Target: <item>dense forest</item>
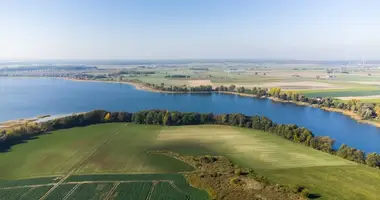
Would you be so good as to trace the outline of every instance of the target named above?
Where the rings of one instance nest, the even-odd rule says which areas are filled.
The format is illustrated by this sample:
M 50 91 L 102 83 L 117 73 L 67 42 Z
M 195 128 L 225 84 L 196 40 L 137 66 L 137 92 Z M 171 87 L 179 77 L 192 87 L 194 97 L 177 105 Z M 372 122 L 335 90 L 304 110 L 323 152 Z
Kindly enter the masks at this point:
M 336 152 L 333 148 L 334 140 L 328 137 L 324 137 L 314 136 L 312 132 L 308 129 L 291 124 L 277 124 L 268 118 L 259 116 L 248 116 L 241 114 L 225 114 L 215 115 L 211 113 L 200 113 L 192 112 L 188 113 L 162 110 L 149 110 L 132 113 L 126 112 L 109 112 L 102 110 L 95 110 L 86 113 L 78 114 L 64 117 L 40 123 L 30 123 L 6 132 L 2 130 L 0 137 L 0 149 L 4 151 L 8 149 L 13 145 L 40 134 L 46 133 L 53 130 L 62 129 L 80 126 L 85 126 L 93 124 L 113 122 L 127 122 L 139 124 L 154 124 L 171 126 L 184 125 L 213 124 L 226 125 L 249 128 L 266 132 L 277 135 L 291 141 L 322 151 L 339 156 L 346 159 L 359 163 L 368 165 L 372 167 L 380 168 L 380 155 L 375 153 L 371 153 L 366 156 L 364 152 L 347 146 L 343 144 Z

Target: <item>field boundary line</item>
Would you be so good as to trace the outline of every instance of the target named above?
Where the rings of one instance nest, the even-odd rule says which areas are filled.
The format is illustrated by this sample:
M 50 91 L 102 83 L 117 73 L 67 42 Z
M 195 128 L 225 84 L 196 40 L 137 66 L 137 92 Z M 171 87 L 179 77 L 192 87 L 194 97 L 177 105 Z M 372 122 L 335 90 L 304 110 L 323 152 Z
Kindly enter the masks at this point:
M 76 184 L 65 196 L 62 200 L 67 200 L 75 191 L 80 185 L 83 185 L 79 183 L 80 184 Z
M 30 189 L 21 195 L 18 199 L 21 200 L 32 191 L 37 187 L 31 187 Z
M 132 183 L 155 182 L 169 182 L 169 183 L 173 180 L 167 180 L 161 179 L 163 180 L 123 180 L 114 180 L 106 181 L 108 180 L 92 181 L 74 181 L 61 183 L 61 185 L 87 184 L 91 184 L 110 183 L 118 183 L 116 182 L 123 183 Z M 48 184 L 29 185 L 23 185 L 19 186 L 7 187 L 0 188 L 0 190 L 18 189 L 25 188 L 33 188 L 49 186 L 52 186 L 56 183 L 46 183 Z
M 77 169 L 78 169 L 95 154 L 102 146 L 108 143 L 111 138 L 115 135 L 119 133 L 120 128 L 118 128 L 115 132 L 108 137 L 108 139 L 107 139 L 94 148 L 86 157 L 70 170 L 68 174 L 67 174 L 58 182 L 47 192 L 39 199 L 42 200 L 43 200 L 53 191 L 62 183 L 69 177 L 73 174 L 74 174 Z
M 104 200 L 108 200 L 116 189 L 120 184 L 120 182 L 116 182 L 109 192 L 108 193 L 106 197 L 105 196 Z
M 190 194 L 183 191 L 175 185 L 174 181 L 170 181 L 169 183 L 174 189 L 180 193 L 185 195 L 186 196 L 186 200 L 187 200 L 191 199 L 191 195 Z
M 184 192 L 179 188 L 175 185 L 174 181 L 169 181 L 169 184 L 176 190 L 181 193 L 186 195 L 186 193 Z
M 169 182 L 169 183 L 173 180 L 127 180 L 123 181 L 117 180 L 107 181 L 103 181 L 99 180 L 101 181 L 84 181 L 72 182 L 68 182 L 62 183 L 63 185 L 68 184 L 93 184 L 110 183 L 132 183 L 151 182 Z
M 149 192 L 146 198 L 146 200 L 150 200 L 156 185 L 157 185 L 158 182 L 156 181 L 154 181 L 152 187 L 151 187 Z
M 5 190 L 14 189 L 29 188 L 43 187 L 46 186 L 52 186 L 56 183 L 47 183 L 49 184 L 45 184 L 31 185 L 22 185 L 18 186 L 6 187 L 0 188 L 0 190 Z

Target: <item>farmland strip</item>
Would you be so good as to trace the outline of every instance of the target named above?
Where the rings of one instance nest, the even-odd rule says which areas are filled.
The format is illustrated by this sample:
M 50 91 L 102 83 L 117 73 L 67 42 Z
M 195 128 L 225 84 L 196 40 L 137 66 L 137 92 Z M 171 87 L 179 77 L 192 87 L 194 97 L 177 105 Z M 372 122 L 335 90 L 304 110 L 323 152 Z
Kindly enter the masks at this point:
M 62 200 L 67 200 L 75 191 L 81 184 L 78 184 L 74 186 L 67 194 Z
M 191 199 L 191 195 L 187 193 L 182 191 L 181 189 L 177 187 L 173 181 L 169 181 L 169 184 L 176 190 L 180 193 L 184 194 L 186 197 L 186 199 Z
M 111 138 L 115 135 L 119 133 L 119 129 L 117 129 L 114 133 L 109 136 L 109 138 L 104 141 L 96 147 L 93 151 L 89 153 L 87 157 L 86 157 L 74 167 L 73 167 L 71 171 L 66 175 L 50 189 L 45 195 L 40 198 L 40 200 L 43 200 L 53 191 L 62 183 L 78 169 L 87 161 L 96 153 L 98 149 L 99 149 L 103 146 L 108 143 Z M 127 125 L 126 123 L 125 127 Z
M 88 181 L 70 182 L 65 182 L 60 184 L 62 185 L 66 185 L 73 184 L 71 185 L 82 184 L 90 184 L 95 183 L 93 184 L 104 183 L 132 183 L 137 182 L 135 183 L 148 182 L 171 182 L 171 180 L 134 180 L 120 181 L 117 180 L 113 181 Z M 48 186 L 52 186 L 55 184 L 53 183 L 49 183 L 47 184 L 29 185 L 20 186 L 6 187 L 0 188 L 0 190 L 18 189 L 25 188 L 32 188 Z
M 47 186 L 51 186 L 55 184 L 53 183 L 48 183 L 50 184 L 46 184 L 30 185 L 16 186 L 8 187 L 0 188 L 0 190 L 5 190 L 14 189 L 29 188 L 33 188 Z
M 113 189 L 112 187 L 111 189 L 107 195 L 104 199 L 107 200 L 109 199 L 115 190 L 119 185 L 121 182 L 116 182 L 114 186 L 113 185 Z
M 22 200 L 20 199 L 22 199 L 27 195 L 33 190 L 37 187 L 31 187 L 30 189 L 21 195 L 18 199 Z

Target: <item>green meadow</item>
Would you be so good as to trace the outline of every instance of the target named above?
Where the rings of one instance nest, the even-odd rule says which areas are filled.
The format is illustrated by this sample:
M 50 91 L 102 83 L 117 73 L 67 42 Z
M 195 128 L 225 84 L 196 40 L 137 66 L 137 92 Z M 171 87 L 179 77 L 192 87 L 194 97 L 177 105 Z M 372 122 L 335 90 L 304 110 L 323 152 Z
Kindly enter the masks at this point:
M 143 180 L 147 181 L 144 187 L 154 183 L 154 181 L 168 179 L 169 182 L 159 182 L 149 194 L 152 199 L 168 198 L 170 197 L 160 197 L 161 191 L 168 191 L 174 198 L 190 194 L 202 196 L 202 192 L 188 186 L 179 173 L 194 170 L 191 166 L 173 158 L 149 153 L 154 150 L 169 150 L 185 155 L 224 155 L 240 166 L 252 168 L 259 173 L 269 178 L 271 182 L 289 185 L 299 184 L 308 188 L 321 199 L 378 199 L 378 188 L 380 188 L 380 174 L 379 170 L 345 160 L 339 157 L 318 151 L 271 134 L 255 130 L 227 126 L 211 125 L 187 126 L 170 126 L 142 125 L 119 123 L 109 123 L 55 131 L 14 146 L 7 152 L 0 153 L 0 180 L 1 195 L 11 195 L 4 188 L 20 185 L 44 184 L 47 188 L 56 182 L 53 177 L 61 177 L 67 174 L 71 175 L 49 195 L 67 195 L 72 190 L 72 195 L 77 191 L 88 191 L 88 195 L 102 199 L 107 194 L 110 198 L 130 194 L 119 192 L 121 187 L 139 188 L 120 181 L 125 180 Z M 175 190 L 175 187 L 170 187 L 172 182 L 181 188 L 182 193 Z M 146 199 L 146 191 L 135 193 Z M 70 183 L 79 185 L 74 188 L 64 185 Z M 99 185 L 82 185 L 91 182 Z M 85 197 L 79 196 L 75 199 L 85 199 Z M 39 178 L 31 180 L 24 180 L 28 178 Z M 19 190 L 19 194 L 27 192 Z

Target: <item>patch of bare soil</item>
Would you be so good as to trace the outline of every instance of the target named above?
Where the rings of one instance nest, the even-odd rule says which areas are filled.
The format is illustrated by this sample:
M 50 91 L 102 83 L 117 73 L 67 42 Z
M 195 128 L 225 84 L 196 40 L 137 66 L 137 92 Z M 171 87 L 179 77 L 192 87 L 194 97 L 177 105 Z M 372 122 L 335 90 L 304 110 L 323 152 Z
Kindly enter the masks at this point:
M 187 85 L 194 87 L 195 86 L 199 86 L 204 85 L 204 86 L 208 85 L 212 85 L 212 82 L 209 80 L 189 80 Z
M 369 85 L 380 85 L 380 81 L 350 81 L 352 82 L 360 84 Z

